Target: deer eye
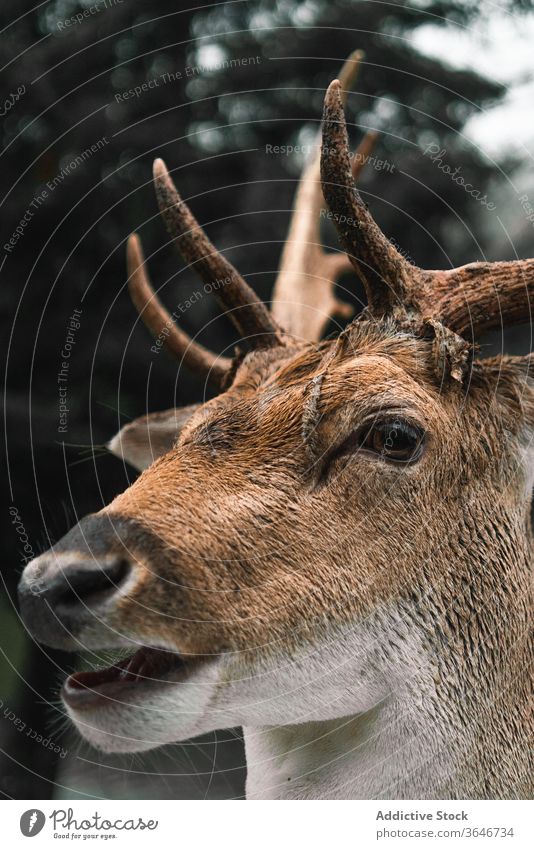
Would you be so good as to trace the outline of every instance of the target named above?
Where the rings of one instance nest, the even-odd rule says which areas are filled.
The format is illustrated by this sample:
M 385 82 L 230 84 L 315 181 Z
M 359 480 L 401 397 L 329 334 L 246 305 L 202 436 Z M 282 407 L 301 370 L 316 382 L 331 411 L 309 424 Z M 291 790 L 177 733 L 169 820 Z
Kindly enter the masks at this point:
M 420 458 L 424 445 L 424 432 L 419 428 L 401 419 L 392 419 L 387 421 L 375 422 L 369 427 L 365 428 L 360 432 L 359 447 L 372 452 L 389 461 L 399 463 L 414 463 Z
M 398 417 L 391 417 L 383 420 L 375 419 L 372 423 L 368 422 L 349 436 L 334 452 L 327 456 L 320 472 L 320 481 L 324 482 L 327 478 L 331 469 L 339 459 L 360 452 L 374 455 L 378 458 L 391 463 L 408 465 L 417 462 L 422 455 L 425 446 L 426 436 L 424 429 Z

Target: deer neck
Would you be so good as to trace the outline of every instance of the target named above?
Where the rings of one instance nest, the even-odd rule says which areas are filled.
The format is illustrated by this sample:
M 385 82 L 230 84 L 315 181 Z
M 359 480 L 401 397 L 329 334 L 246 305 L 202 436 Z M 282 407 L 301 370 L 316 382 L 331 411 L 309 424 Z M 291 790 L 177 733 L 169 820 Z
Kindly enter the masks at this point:
M 334 720 L 295 725 L 244 730 L 247 761 L 247 799 L 356 799 L 379 798 L 434 798 L 445 794 L 435 791 L 434 763 L 429 770 L 421 767 L 433 757 L 430 745 L 426 748 L 416 734 L 417 727 L 425 724 L 425 716 L 409 721 L 406 715 L 416 707 L 392 700 L 390 704 L 359 714 Z
M 324 717 L 325 693 L 318 693 L 321 707 L 314 712 L 313 680 L 299 722 L 286 725 L 249 727 L 244 728 L 248 775 L 246 795 L 250 798 L 304 799 L 383 798 L 528 798 L 532 793 L 532 746 L 528 739 L 528 712 L 532 710 L 532 642 L 529 636 L 532 549 L 529 534 L 521 533 L 494 552 L 493 559 L 480 544 L 475 560 L 457 563 L 456 583 L 443 582 L 427 596 L 413 597 L 392 609 L 382 610 L 362 625 L 338 636 L 335 657 L 320 656 L 317 668 L 340 668 L 339 654 L 343 655 L 343 697 L 333 696 L 334 710 L 345 709 L 334 718 Z M 458 582 L 458 573 L 465 571 L 465 578 Z

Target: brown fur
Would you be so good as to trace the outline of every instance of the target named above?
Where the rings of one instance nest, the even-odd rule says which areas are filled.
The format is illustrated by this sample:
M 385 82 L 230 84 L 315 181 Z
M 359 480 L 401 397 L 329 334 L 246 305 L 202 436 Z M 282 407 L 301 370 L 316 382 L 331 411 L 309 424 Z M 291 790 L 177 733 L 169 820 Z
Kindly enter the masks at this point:
M 130 238 L 129 266 L 134 298 L 152 332 L 174 339 L 172 346 L 226 389 L 206 404 L 141 418 L 120 431 L 109 448 L 145 472 L 97 516 L 82 521 L 57 547 L 28 566 L 21 584 L 28 618 L 40 616 L 32 584 L 45 583 L 43 599 L 61 606 L 70 574 L 84 585 L 97 573 L 120 577 L 124 563 L 133 569 L 112 599 L 101 591 L 97 617 L 86 616 L 81 632 L 98 642 L 105 630 L 133 641 L 196 656 L 225 656 L 213 691 L 219 692 L 235 676 L 253 679 L 264 663 L 283 664 L 345 632 L 357 629 L 373 669 L 391 670 L 402 661 L 401 676 L 422 658 L 410 655 L 415 644 L 426 662 L 424 691 L 416 680 L 409 689 L 409 711 L 424 713 L 426 744 L 418 782 L 405 775 L 402 743 L 395 753 L 396 797 L 433 792 L 445 798 L 532 796 L 532 539 L 530 509 L 534 468 L 531 445 L 534 422 L 531 358 L 471 362 L 472 344 L 459 335 L 527 317 L 534 260 L 468 266 L 444 272 L 416 269 L 395 249 L 376 225 L 353 182 L 343 110 L 343 85 L 334 80 L 326 96 L 320 180 L 343 246 L 365 285 L 369 308 L 334 341 L 314 342 L 333 307 L 332 282 L 340 261 L 328 257 L 333 279 L 313 292 L 302 283 L 305 268 L 297 256 L 312 257 L 317 223 L 298 200 L 293 232 L 275 291 L 275 311 L 286 331 L 298 328 L 299 342 L 293 342 L 230 264 L 217 253 L 178 194 L 162 160 L 155 162 L 156 192 L 171 236 L 205 282 L 226 281 L 215 293 L 242 335 L 241 348 L 255 351 L 223 363 L 177 331 L 169 337 L 169 317 L 149 285 L 137 237 Z M 422 456 L 412 464 L 397 464 L 357 445 L 355 436 L 374 419 L 400 418 L 426 434 Z M 338 688 L 351 691 L 347 707 L 361 735 L 378 702 L 355 708 L 358 683 L 345 681 Z M 55 626 L 54 644 L 74 643 L 54 621 L 40 615 L 41 639 Z M 316 159 L 299 195 L 319 202 Z M 360 784 L 362 792 L 382 792 L 380 759 L 375 757 L 373 782 Z M 292 737 L 291 721 L 284 717 L 269 739 Z M 407 731 L 414 757 L 422 739 L 416 722 Z M 183 694 L 195 693 L 183 715 L 198 712 L 199 692 L 184 687 Z M 299 799 L 314 792 L 314 778 L 293 791 Z M 143 734 L 148 715 L 138 702 L 136 714 Z M 284 319 L 298 300 L 298 324 Z M 388 709 L 395 711 L 400 695 L 389 691 Z M 79 612 L 71 595 L 71 626 Z M 102 710 L 120 719 L 114 704 Z M 339 789 L 331 774 L 324 787 Z M 259 723 L 256 713 L 247 716 L 254 729 Z M 389 725 L 381 743 L 389 746 Z M 284 742 L 276 753 L 285 761 Z M 211 719 L 221 718 L 216 704 Z
M 468 391 L 456 387 L 442 394 L 434 378 L 428 342 L 397 333 L 391 324 L 355 323 L 345 339 L 281 353 L 259 352 L 246 357 L 227 392 L 194 411 L 173 447 L 102 512 L 134 520 L 145 533 L 130 549 L 138 564 L 138 583 L 113 616 L 113 625 L 153 642 L 158 639 L 193 654 L 215 654 L 231 651 L 252 659 L 262 654 L 287 655 L 297 646 L 338 624 L 361 620 L 389 601 L 414 601 L 436 665 L 440 710 L 447 710 L 449 678 L 463 688 L 463 722 L 473 727 L 471 759 L 467 756 L 466 769 L 479 795 L 490 795 L 506 783 L 512 795 L 528 795 L 532 644 L 530 640 L 532 542 L 529 523 L 530 492 L 526 492 L 526 460 L 520 458 L 527 427 L 533 423 L 533 398 L 522 365 L 503 359 L 474 365 Z M 399 412 L 424 426 L 429 436 L 424 457 L 414 467 L 393 467 L 360 451 L 338 459 L 324 478 L 324 459 L 370 412 Z M 315 378 L 323 376 L 308 440 L 303 441 L 302 420 Z

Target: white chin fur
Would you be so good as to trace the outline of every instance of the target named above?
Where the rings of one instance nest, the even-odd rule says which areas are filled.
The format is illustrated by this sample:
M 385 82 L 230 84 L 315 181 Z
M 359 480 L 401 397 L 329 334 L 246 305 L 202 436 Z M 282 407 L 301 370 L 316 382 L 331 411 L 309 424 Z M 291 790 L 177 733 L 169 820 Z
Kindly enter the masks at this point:
M 181 741 L 213 729 L 213 725 L 206 717 L 208 706 L 215 693 L 218 679 L 218 662 L 205 664 L 185 682 L 165 685 L 144 692 L 123 701 L 109 701 L 104 706 L 75 709 L 65 705 L 68 714 L 82 736 L 95 747 L 105 752 L 123 753 L 145 751 L 170 742 Z
M 295 725 L 366 713 L 395 691 L 402 691 L 411 685 L 421 688 L 420 676 L 433 680 L 428 659 L 408 611 L 391 606 L 356 624 L 334 629 L 315 646 L 302 647 L 290 656 L 271 657 L 244 663 L 238 655 L 225 655 L 203 664 L 189 674 L 187 681 L 154 689 L 138 690 L 130 704 L 110 702 L 104 707 L 67 711 L 84 738 L 102 750 L 110 752 L 131 752 L 147 750 L 166 743 L 182 741 L 203 733 L 236 726 L 251 727 Z M 404 634 L 404 639 L 388 642 L 388 634 Z

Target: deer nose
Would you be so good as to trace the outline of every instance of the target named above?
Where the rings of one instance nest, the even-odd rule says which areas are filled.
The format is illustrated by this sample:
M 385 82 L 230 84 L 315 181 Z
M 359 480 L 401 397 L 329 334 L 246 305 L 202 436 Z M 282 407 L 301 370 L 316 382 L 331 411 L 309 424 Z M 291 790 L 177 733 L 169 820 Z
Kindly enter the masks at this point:
M 101 615 L 114 604 L 114 600 L 131 572 L 131 565 L 126 557 L 116 554 L 94 557 L 72 552 L 57 552 L 53 550 L 38 558 L 26 567 L 19 585 L 19 600 L 22 619 L 32 636 L 37 640 L 55 648 L 72 649 L 81 647 L 77 638 L 82 631 L 103 629 Z

